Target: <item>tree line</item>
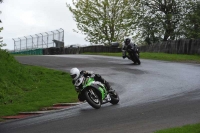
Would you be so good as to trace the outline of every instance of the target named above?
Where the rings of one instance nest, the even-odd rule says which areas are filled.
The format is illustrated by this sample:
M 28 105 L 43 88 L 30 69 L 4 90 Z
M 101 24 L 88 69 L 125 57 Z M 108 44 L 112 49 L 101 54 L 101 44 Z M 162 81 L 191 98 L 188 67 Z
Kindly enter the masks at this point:
M 0 50 L 1 48 L 2 47 L 7 45 L 3 43 L 3 37 L 0 36 Z M 3 27 L 0 27 L 0 33 L 3 29 Z M 4 0 L 0 0 L 0 5 L 3 1 Z M 0 23 L 2 23 L 1 19 L 0 18 Z M 1 10 L 0 13 L 1 15 Z
M 77 25 L 78 30 L 74 30 L 75 32 L 84 34 L 86 36 L 85 40 L 90 42 L 92 44 L 103 44 L 108 45 L 112 42 L 122 42 L 125 37 L 131 37 L 136 43 L 141 44 L 150 44 L 170 40 L 177 40 L 181 38 L 192 39 L 200 39 L 200 0 L 72 0 L 73 4 L 67 4 L 68 9 L 70 10 Z

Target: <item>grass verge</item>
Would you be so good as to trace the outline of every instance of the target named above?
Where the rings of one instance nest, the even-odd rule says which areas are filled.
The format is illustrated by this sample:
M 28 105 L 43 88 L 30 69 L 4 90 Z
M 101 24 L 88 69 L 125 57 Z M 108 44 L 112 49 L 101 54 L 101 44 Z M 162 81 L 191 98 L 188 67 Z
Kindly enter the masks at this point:
M 69 74 L 65 72 L 54 70 L 41 67 L 24 65 L 21 64 L 16 61 L 13 56 L 4 51 L 0 49 L 0 87 L 0 118 L 3 116 L 14 115 L 20 112 L 29 111 L 35 111 L 39 110 L 43 107 L 50 106 L 53 104 L 63 102 L 77 102 L 77 95 L 74 89 L 74 87 L 71 81 L 71 78 Z
M 159 53 L 153 53 L 145 52 L 141 52 L 140 54 L 140 58 L 143 59 L 161 60 L 168 61 L 181 62 L 196 63 L 200 63 L 200 55 L 191 55 L 179 54 L 175 54 Z M 117 56 L 122 57 L 122 53 L 121 52 L 119 53 L 84 53 L 82 54 L 96 55 L 100 55 L 113 56 Z
M 200 133 L 200 122 L 199 124 L 189 125 L 184 126 L 176 128 L 172 128 L 158 131 L 154 132 L 157 133 Z

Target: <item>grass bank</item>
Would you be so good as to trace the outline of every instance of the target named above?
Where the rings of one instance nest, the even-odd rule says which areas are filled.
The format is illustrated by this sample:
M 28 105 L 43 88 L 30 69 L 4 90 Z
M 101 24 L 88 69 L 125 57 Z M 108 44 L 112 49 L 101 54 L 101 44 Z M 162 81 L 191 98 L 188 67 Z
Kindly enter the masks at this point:
M 49 69 L 41 67 L 33 66 L 23 65 L 17 62 L 13 56 L 4 51 L 0 49 L 0 106 L 0 117 L 10 115 L 14 115 L 20 112 L 29 111 L 34 111 L 39 110 L 43 107 L 50 106 L 53 104 L 63 102 L 77 102 L 77 95 L 72 84 L 71 79 L 69 74 L 65 72 Z
M 140 54 L 140 58 L 143 59 L 161 60 L 168 61 L 181 62 L 196 63 L 200 63 L 200 55 L 191 55 L 179 54 L 175 54 L 159 53 L 153 53 L 145 52 L 141 52 Z M 119 53 L 82 53 L 84 54 L 95 55 L 99 55 L 114 56 L 122 57 L 122 53 L 121 52 Z
M 154 132 L 157 133 L 200 133 L 200 122 L 199 124 L 189 125 L 184 126 L 180 127 L 167 129 Z

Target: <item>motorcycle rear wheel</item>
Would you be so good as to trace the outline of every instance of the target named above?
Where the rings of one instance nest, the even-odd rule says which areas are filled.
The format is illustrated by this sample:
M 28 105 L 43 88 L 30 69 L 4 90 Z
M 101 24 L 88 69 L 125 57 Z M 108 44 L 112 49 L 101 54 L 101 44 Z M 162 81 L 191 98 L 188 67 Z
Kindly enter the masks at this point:
M 110 94 L 111 99 L 110 103 L 114 105 L 115 103 L 116 105 L 119 101 L 119 97 L 117 93 L 115 92 L 111 93 Z
M 101 102 L 100 98 L 95 92 L 95 90 L 94 92 L 92 88 L 89 89 L 85 90 L 84 95 L 85 95 L 85 99 L 93 108 L 98 109 L 101 107 Z
M 140 56 L 136 53 L 132 56 L 134 56 L 134 60 L 133 61 L 134 63 L 138 63 L 139 66 L 141 63 L 139 57 Z
M 138 57 L 137 61 L 139 65 L 141 64 L 140 59 Z

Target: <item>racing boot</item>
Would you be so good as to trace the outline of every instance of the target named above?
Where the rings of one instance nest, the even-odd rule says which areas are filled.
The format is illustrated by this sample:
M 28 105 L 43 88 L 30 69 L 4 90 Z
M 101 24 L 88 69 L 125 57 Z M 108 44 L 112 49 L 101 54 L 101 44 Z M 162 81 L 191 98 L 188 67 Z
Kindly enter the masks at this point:
M 109 93 L 114 92 L 114 90 L 113 90 L 108 82 L 98 74 L 96 74 L 96 80 L 97 80 L 104 84 L 106 88 Z
M 106 88 L 109 93 L 113 93 L 114 91 L 110 85 L 106 80 L 105 83 Z

